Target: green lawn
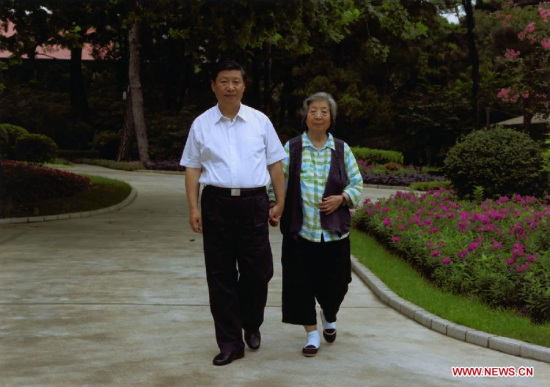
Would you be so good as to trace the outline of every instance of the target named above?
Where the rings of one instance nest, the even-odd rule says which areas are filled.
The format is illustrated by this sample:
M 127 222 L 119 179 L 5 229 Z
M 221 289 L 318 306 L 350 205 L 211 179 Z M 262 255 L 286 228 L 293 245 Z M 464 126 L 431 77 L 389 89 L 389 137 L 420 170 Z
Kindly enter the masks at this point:
M 91 179 L 92 185 L 90 189 L 70 197 L 37 201 L 27 205 L 22 205 L 15 208 L 10 212 L 10 217 L 46 216 L 67 213 L 90 211 L 105 208 L 122 202 L 130 193 L 132 188 L 129 184 L 118 180 L 96 176 L 84 175 Z
M 391 254 L 372 237 L 356 230 L 352 230 L 351 243 L 353 255 L 399 296 L 444 319 L 478 330 L 497 335 L 512 338 L 550 348 L 550 324 L 538 325 L 532 323 L 529 319 L 517 315 L 515 311 L 507 310 L 495 310 L 472 298 L 446 293 L 434 287 L 427 281 L 405 261 Z

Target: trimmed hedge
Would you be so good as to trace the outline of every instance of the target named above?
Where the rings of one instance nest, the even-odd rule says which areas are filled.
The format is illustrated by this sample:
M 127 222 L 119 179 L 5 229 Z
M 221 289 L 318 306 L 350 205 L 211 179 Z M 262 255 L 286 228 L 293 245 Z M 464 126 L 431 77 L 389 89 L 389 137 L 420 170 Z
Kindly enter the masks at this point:
M 56 143 L 50 138 L 41 134 L 27 134 L 19 137 L 16 142 L 16 158 L 19 160 L 37 163 L 44 163 L 52 160 L 56 158 L 58 150 Z
M 365 147 L 350 147 L 357 161 L 362 160 L 369 164 L 381 164 L 392 163 L 403 164 L 403 156 L 402 152 L 367 148 Z
M 23 128 L 15 125 L 9 124 L 0 124 L 0 157 L 4 157 L 10 159 L 16 159 L 17 151 L 17 140 L 21 137 L 25 135 L 29 135 L 29 132 Z

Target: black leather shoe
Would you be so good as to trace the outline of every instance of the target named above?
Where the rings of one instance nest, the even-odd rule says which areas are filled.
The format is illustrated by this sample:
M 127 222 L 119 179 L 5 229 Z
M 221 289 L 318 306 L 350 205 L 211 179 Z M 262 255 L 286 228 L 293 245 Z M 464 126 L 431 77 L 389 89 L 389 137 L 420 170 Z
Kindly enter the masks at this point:
M 235 360 L 236 360 L 240 359 L 244 357 L 244 349 L 240 349 L 242 350 L 238 350 L 231 352 L 220 352 L 213 360 L 213 364 L 217 366 L 221 366 L 229 364 Z
M 249 332 L 245 331 L 244 336 L 244 340 L 248 346 L 251 350 L 258 350 L 261 344 L 261 335 L 259 331 L 257 332 Z
M 324 329 L 323 331 L 323 335 L 325 339 L 328 343 L 334 343 L 335 339 L 336 341 L 336 336 L 337 332 L 336 329 Z
M 314 345 L 307 345 L 301 349 L 304 356 L 309 357 L 314 357 L 318 353 L 319 347 L 315 347 Z

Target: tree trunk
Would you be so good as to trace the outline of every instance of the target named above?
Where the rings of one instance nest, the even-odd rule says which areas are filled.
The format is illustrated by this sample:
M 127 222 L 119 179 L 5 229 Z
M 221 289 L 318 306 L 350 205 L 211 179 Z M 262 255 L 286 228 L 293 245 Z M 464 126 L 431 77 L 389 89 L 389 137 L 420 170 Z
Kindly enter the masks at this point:
M 148 140 L 144 115 L 144 106 L 140 75 L 140 50 L 141 46 L 138 20 L 133 25 L 129 32 L 130 55 L 129 56 L 129 78 L 130 90 L 133 118 L 136 137 L 140 161 L 145 162 L 149 161 L 148 148 Z
M 472 1 L 470 0 L 462 0 L 466 15 L 467 34 L 467 38 L 469 51 L 470 61 L 472 68 L 472 102 L 471 100 L 472 114 L 476 127 L 479 127 L 480 123 L 480 116 L 478 106 L 479 75 L 479 58 L 475 41 L 474 28 L 475 28 Z
M 128 159 L 129 150 L 134 131 L 134 123 L 133 116 L 132 101 L 131 92 L 129 92 L 127 98 L 126 107 L 126 111 L 123 130 L 117 158 L 117 161 L 123 161 Z
M 88 114 L 88 105 L 82 70 L 82 51 L 81 47 L 76 49 L 71 49 L 70 70 L 70 96 L 71 110 L 73 117 L 78 120 L 85 119 Z
M 0 162 L 0 218 L 6 216 L 7 198 L 7 193 L 3 171 L 3 169 L 1 161 Z

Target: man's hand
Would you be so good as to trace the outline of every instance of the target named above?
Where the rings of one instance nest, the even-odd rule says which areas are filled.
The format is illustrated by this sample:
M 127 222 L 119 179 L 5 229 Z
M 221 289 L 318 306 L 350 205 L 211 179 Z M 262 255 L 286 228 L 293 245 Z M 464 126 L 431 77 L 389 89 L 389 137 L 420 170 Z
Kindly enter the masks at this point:
M 319 205 L 319 210 L 327 215 L 331 214 L 332 213 L 338 209 L 342 204 L 345 198 L 341 195 L 330 195 L 332 196 L 325 197 Z
M 186 170 L 185 179 L 186 193 L 188 201 L 190 215 L 189 220 L 190 225 L 193 231 L 198 233 L 202 233 L 202 218 L 201 213 L 199 209 L 198 203 L 199 191 L 199 179 L 201 172 L 201 168 L 193 168 L 187 167 Z
M 283 211 L 283 206 L 279 205 L 277 202 L 270 202 L 269 217 L 269 224 L 274 227 L 278 225 Z
M 190 216 L 189 222 L 191 227 L 194 232 L 198 233 L 202 233 L 202 217 L 200 211 L 197 209 L 191 211 Z

